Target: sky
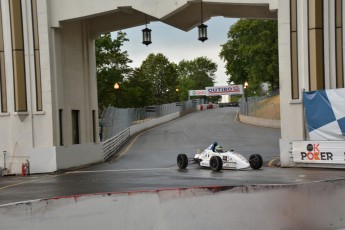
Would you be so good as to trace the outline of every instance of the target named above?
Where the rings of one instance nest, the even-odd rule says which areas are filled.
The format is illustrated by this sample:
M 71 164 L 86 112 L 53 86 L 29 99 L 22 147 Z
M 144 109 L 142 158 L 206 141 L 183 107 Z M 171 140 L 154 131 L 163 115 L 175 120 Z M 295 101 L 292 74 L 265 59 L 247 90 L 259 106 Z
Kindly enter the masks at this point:
M 132 67 L 139 67 L 150 53 L 161 53 L 167 57 L 169 61 L 177 64 L 182 60 L 192 60 L 198 57 L 205 56 L 210 59 L 218 65 L 218 69 L 216 73 L 215 86 L 223 86 L 227 85 L 228 77 L 225 72 L 225 63 L 220 59 L 219 54 L 221 50 L 221 45 L 227 42 L 227 33 L 231 25 L 237 21 L 237 19 L 233 19 L 221 17 L 215 17 L 203 23 L 208 26 L 208 40 L 202 43 L 198 38 L 197 27 L 187 32 L 181 30 L 160 22 L 151 22 L 147 27 L 152 30 L 151 35 L 152 44 L 148 46 L 142 44 L 142 30 L 145 26 L 139 26 L 121 31 L 126 32 L 129 41 L 124 43 L 124 45 L 122 49 L 127 51 L 131 60 L 134 62 L 129 65 Z

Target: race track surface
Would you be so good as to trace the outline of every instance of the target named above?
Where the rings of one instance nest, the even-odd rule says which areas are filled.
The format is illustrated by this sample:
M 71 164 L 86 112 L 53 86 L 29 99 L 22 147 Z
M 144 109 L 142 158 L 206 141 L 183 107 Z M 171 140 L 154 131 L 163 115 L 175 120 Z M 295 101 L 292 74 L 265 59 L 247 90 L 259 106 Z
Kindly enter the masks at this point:
M 197 151 L 201 151 L 209 146 L 209 144 L 215 141 L 222 145 L 224 149 L 233 149 L 248 158 L 251 153 L 260 153 L 266 163 L 271 159 L 279 156 L 279 148 L 278 141 L 280 137 L 280 130 L 276 129 L 257 127 L 239 123 L 235 119 L 238 108 L 223 108 L 214 110 L 199 111 L 148 130 L 133 137 L 120 151 L 117 159 L 110 162 L 91 165 L 82 169 L 57 173 L 49 175 L 40 175 L 6 177 L 0 178 L 0 204 L 36 199 L 99 193 L 147 190 L 155 190 L 210 186 L 226 186 L 290 184 L 300 183 L 343 177 L 345 173 L 334 170 L 290 169 L 272 168 L 265 166 L 259 170 L 241 170 L 237 171 L 227 170 L 216 172 L 193 165 L 184 170 L 178 169 L 176 165 L 176 157 L 178 153 L 183 152 L 192 157 Z

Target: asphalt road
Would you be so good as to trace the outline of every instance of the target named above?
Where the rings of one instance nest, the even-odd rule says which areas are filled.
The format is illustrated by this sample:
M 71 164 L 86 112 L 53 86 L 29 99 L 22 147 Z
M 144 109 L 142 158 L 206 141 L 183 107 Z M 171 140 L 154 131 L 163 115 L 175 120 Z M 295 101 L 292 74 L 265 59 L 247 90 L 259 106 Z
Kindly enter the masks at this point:
M 337 179 L 345 177 L 345 170 L 293 169 L 272 168 L 265 166 L 259 170 L 224 170 L 220 172 L 213 172 L 208 169 L 202 169 L 194 165 L 189 167 L 185 170 L 178 169 L 176 165 L 176 157 L 178 153 L 183 152 L 192 157 L 196 151 L 202 151 L 215 141 L 222 145 L 224 149 L 233 149 L 248 158 L 251 153 L 260 153 L 265 163 L 275 157 L 279 157 L 279 146 L 280 130 L 276 129 L 257 127 L 238 123 L 235 119 L 237 108 L 223 108 L 214 110 L 199 111 L 148 130 L 133 137 L 120 151 L 117 158 L 110 162 L 92 165 L 82 169 L 57 173 L 49 175 L 33 175 L 25 177 L 17 176 L 0 178 L 0 205 L 15 202 L 37 199 L 99 193 L 109 193 L 138 190 L 157 190 L 169 188 L 184 188 L 198 186 L 231 186 L 254 185 L 274 185 L 304 183 L 323 180 Z
M 224 150 L 228 150 L 232 149 L 248 158 L 252 153 L 260 153 L 264 161 L 268 161 L 274 157 L 279 157 L 279 147 L 280 129 L 276 129 L 257 127 L 240 123 L 235 120 L 237 108 L 222 108 L 222 109 L 199 111 L 159 126 L 143 133 L 136 139 L 126 152 L 127 145 L 121 150 L 126 151 L 116 163 L 108 166 L 102 166 L 101 169 L 131 169 L 154 168 L 163 168 L 170 167 L 176 163 L 176 157 L 178 153 L 182 152 L 191 157 L 198 151 L 202 151 L 215 141 L 219 144 L 223 146 Z

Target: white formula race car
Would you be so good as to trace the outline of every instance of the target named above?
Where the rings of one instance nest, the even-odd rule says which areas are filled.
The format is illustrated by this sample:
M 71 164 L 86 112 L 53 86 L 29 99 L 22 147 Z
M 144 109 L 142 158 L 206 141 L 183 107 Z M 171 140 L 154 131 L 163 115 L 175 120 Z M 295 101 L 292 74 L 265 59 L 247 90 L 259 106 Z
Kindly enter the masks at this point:
M 184 169 L 190 164 L 197 164 L 202 167 L 209 167 L 214 171 L 218 171 L 222 169 L 236 169 L 234 170 L 242 169 L 246 169 L 251 167 L 253 169 L 260 169 L 264 163 L 260 154 L 252 154 L 248 160 L 240 154 L 233 151 L 234 150 L 228 151 L 216 150 L 219 147 L 216 141 L 201 153 L 195 154 L 194 158 L 188 158 L 186 154 L 182 153 L 178 154 L 177 159 L 177 165 L 180 169 Z

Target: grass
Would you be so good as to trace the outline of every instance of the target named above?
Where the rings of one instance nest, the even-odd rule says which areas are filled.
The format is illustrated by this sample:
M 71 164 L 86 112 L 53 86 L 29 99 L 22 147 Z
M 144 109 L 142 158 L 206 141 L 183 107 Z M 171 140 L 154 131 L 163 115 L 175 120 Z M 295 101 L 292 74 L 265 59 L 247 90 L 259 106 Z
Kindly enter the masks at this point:
M 249 110 L 249 115 L 261 118 L 277 120 L 280 120 L 280 97 L 281 96 L 277 95 L 254 104 L 250 105 Z

